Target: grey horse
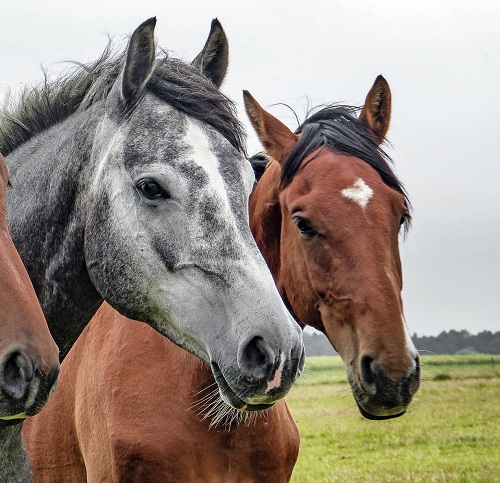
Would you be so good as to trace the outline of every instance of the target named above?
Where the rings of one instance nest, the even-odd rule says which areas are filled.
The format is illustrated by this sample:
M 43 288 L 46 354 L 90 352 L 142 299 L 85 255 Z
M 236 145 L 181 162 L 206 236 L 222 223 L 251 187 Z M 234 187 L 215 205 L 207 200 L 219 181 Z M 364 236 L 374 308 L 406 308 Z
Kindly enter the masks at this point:
M 124 53 L 116 56 L 109 47 L 93 65 L 80 66 L 69 76 L 25 92 L 17 106 L 3 108 L 0 125 L 0 143 L 11 171 L 11 188 L 8 194 L 9 224 L 15 243 L 31 277 L 52 333 L 64 356 L 104 300 L 127 317 L 142 321 L 209 364 L 223 400 L 233 408 L 250 411 L 264 409 L 286 394 L 303 369 L 304 355 L 300 329 L 284 306 L 248 227 L 248 198 L 255 180 L 251 166 L 244 156 L 243 131 L 234 114 L 234 106 L 218 89 L 227 69 L 228 42 L 218 21 L 214 21 L 205 47 L 190 65 L 156 51 L 154 36 L 155 18 L 150 18 L 135 30 Z

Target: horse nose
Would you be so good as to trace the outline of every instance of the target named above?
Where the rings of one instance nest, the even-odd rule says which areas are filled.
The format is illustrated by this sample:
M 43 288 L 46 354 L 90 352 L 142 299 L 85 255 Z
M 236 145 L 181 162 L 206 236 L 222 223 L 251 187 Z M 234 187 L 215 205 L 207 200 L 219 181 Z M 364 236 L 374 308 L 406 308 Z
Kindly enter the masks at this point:
M 261 336 L 254 336 L 246 343 L 241 345 L 239 350 L 237 362 L 243 376 L 251 381 L 261 383 L 268 381 L 267 389 L 280 386 L 283 383 L 282 376 L 285 372 L 287 385 L 291 385 L 301 374 L 304 368 L 305 356 L 305 351 L 302 338 L 298 337 L 287 354 L 276 350 L 270 342 Z
M 16 400 L 18 401 L 24 399 L 30 400 L 33 405 L 32 410 L 38 411 L 52 393 L 55 387 L 60 368 L 58 359 L 55 364 L 51 367 L 44 363 L 43 369 L 38 367 L 37 363 L 19 347 L 15 347 L 5 352 L 0 359 L 0 391 L 7 399 Z
M 238 355 L 238 365 L 243 375 L 253 381 L 261 381 L 269 378 L 275 368 L 277 361 L 277 355 L 269 343 L 262 336 L 255 336 L 246 343 L 241 346 Z
M 371 395 L 375 395 L 377 391 L 376 385 L 377 377 L 377 372 L 375 366 L 374 359 L 367 355 L 363 355 L 360 361 L 360 372 L 362 385 L 365 392 Z
M 26 392 L 29 385 L 29 381 L 33 378 L 34 372 L 34 368 L 30 359 L 23 353 L 18 350 L 11 350 L 2 356 L 0 360 L 0 389 L 8 398 L 15 399 L 21 399 Z
M 391 385 L 390 382 L 391 378 L 386 374 L 382 366 L 372 356 L 364 354 L 360 360 L 360 377 L 362 386 L 365 392 L 371 396 L 379 395 L 381 397 L 386 392 L 390 392 L 387 388 Z M 406 395 L 406 398 L 411 398 L 416 392 L 419 386 L 420 374 L 420 366 L 418 354 L 411 362 L 409 367 L 404 371 L 398 382 L 401 384 L 402 393 Z

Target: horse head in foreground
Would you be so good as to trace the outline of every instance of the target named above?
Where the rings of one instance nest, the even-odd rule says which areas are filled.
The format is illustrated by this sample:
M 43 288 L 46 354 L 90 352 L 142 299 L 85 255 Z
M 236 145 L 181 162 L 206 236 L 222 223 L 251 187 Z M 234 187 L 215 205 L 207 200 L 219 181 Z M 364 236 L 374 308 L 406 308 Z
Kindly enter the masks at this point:
M 59 370 L 58 349 L 51 336 L 37 298 L 28 275 L 10 237 L 7 226 L 5 202 L 9 175 L 4 158 L 0 154 L 0 271 L 2 275 L 0 281 L 0 292 L 2 300 L 0 304 L 0 427 L 21 422 L 22 420 L 39 412 L 46 402 L 54 386 Z
M 218 91 L 227 67 L 227 39 L 216 20 L 203 50 L 190 65 L 155 52 L 154 29 L 156 21 L 153 17 L 139 26 L 132 35 L 125 53 L 114 59 L 108 50 L 92 65 L 81 67 L 72 76 L 28 92 L 0 129 L 0 141 L 8 147 L 14 188 L 9 194 L 9 221 L 14 238 L 31 276 L 53 334 L 65 354 L 104 299 L 125 316 L 144 322 L 210 365 L 224 401 L 235 408 L 249 411 L 264 409 L 286 394 L 302 370 L 304 357 L 300 329 L 282 303 L 271 276 L 248 227 L 248 198 L 254 182 L 253 170 L 244 155 L 242 129 L 234 114 L 234 106 Z
M 323 331 L 343 359 L 354 396 L 362 414 L 369 419 L 384 419 L 398 416 L 404 413 L 419 385 L 420 373 L 419 358 L 406 328 L 401 301 L 402 275 L 398 244 L 399 229 L 408 225 L 410 218 L 409 202 L 401 184 L 389 166 L 387 157 L 379 147 L 385 138 L 389 126 L 391 106 L 391 96 L 388 84 L 380 75 L 368 94 L 359 118 L 354 116 L 352 110 L 344 107 L 327 107 L 312 115 L 294 133 L 260 106 L 248 92 L 244 93 L 245 106 L 251 122 L 270 159 L 250 199 L 251 227 L 258 244 L 273 274 L 282 297 L 301 323 Z
M 27 417 L 37 414 L 46 403 L 55 386 L 59 370 L 59 351 L 51 336 L 34 290 L 28 275 L 10 236 L 7 226 L 5 201 L 9 174 L 4 158 L 0 153 L 0 296 L 1 300 L 0 307 L 0 481 L 30 481 L 31 475 L 28 458 L 21 434 L 21 424 Z

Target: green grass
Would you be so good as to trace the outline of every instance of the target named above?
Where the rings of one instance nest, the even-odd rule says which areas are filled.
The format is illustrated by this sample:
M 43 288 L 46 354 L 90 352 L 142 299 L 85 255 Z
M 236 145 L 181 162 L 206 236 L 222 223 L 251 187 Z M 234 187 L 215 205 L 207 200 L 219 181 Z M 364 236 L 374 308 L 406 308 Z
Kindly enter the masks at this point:
M 500 481 L 500 356 L 470 356 L 431 356 L 423 358 L 423 382 L 407 414 L 400 418 L 384 421 L 369 421 L 362 418 L 351 395 L 342 362 L 338 357 L 308 359 L 305 375 L 294 388 L 287 400 L 301 433 L 301 451 L 291 482 L 491 482 Z

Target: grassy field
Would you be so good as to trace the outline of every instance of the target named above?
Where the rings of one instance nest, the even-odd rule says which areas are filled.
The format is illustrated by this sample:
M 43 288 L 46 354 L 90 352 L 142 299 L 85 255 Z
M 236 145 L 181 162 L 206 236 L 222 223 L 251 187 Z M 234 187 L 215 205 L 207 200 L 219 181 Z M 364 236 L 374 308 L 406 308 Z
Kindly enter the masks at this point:
M 301 449 L 292 482 L 500 482 L 500 356 L 430 356 L 423 358 L 423 382 L 407 414 L 400 418 L 384 421 L 369 421 L 362 418 L 353 400 L 341 360 L 337 357 L 310 358 L 307 362 L 306 372 L 287 399 L 301 433 Z

